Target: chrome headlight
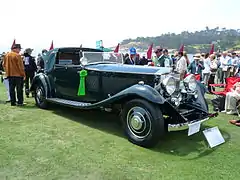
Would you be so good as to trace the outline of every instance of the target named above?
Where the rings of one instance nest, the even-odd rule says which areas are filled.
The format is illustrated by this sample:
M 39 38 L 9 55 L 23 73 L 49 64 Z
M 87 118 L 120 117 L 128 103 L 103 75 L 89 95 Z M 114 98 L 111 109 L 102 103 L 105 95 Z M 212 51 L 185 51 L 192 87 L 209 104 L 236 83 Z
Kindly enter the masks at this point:
M 176 82 L 174 78 L 172 77 L 166 77 L 162 82 L 162 83 L 164 86 L 168 94 L 171 95 L 175 92 L 176 88 Z
M 188 75 L 184 80 L 184 84 L 186 87 L 192 91 L 195 91 L 197 86 L 197 84 L 195 76 L 191 74 L 192 75 Z

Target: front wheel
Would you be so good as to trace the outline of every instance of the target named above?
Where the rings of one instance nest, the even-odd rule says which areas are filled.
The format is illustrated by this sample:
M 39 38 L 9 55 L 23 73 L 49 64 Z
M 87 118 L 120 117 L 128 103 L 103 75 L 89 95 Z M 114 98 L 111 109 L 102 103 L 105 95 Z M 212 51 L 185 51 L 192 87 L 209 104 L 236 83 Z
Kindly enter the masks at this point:
M 34 97 L 35 95 L 35 102 L 38 107 L 42 109 L 46 109 L 47 108 L 47 104 L 45 90 L 42 84 L 40 83 L 38 83 L 35 88 Z
M 122 112 L 122 120 L 124 127 L 124 129 L 129 141 L 135 144 L 140 146 L 149 148 L 155 146 L 158 142 L 161 136 L 162 137 L 165 133 L 164 121 L 160 108 L 156 105 L 145 100 L 139 99 L 135 99 L 125 104 L 125 105 Z

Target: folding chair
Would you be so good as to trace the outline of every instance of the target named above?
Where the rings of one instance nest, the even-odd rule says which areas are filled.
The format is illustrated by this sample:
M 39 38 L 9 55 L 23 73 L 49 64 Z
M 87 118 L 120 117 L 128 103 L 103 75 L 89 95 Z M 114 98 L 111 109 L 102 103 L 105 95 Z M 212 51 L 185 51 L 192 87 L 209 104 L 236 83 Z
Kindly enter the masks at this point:
M 240 82 L 240 77 L 228 77 L 230 78 L 226 78 L 226 84 L 209 84 L 210 88 L 211 86 L 211 93 L 218 96 L 226 96 L 227 92 L 230 92 L 235 83 Z M 213 87 L 224 87 L 224 90 L 222 91 L 214 91 L 212 88 Z
M 224 86 L 224 90 L 222 91 L 213 91 L 212 87 L 211 89 L 211 93 L 219 97 L 223 97 L 223 96 L 225 97 L 228 92 L 231 92 L 231 90 L 233 87 L 235 83 L 240 82 L 240 77 L 228 77 L 230 78 L 226 78 L 226 84 L 209 84 L 209 86 L 214 87 L 220 87 Z M 238 115 L 239 117 L 240 115 L 239 109 L 240 107 L 240 101 L 238 101 L 236 107 Z

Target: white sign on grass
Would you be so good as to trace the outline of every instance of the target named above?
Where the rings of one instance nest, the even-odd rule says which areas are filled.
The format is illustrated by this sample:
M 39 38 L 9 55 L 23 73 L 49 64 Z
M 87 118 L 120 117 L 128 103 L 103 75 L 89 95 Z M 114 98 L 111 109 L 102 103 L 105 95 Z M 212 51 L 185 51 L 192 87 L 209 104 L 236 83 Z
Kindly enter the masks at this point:
M 200 130 L 201 122 L 199 121 L 194 123 L 188 124 L 189 127 L 188 132 L 188 136 L 190 136 L 194 134 L 199 132 Z
M 214 128 L 210 128 L 203 131 L 204 135 L 208 142 L 210 147 L 212 148 L 221 144 L 225 142 L 225 141 L 221 133 L 218 128 L 219 127 L 212 127 Z

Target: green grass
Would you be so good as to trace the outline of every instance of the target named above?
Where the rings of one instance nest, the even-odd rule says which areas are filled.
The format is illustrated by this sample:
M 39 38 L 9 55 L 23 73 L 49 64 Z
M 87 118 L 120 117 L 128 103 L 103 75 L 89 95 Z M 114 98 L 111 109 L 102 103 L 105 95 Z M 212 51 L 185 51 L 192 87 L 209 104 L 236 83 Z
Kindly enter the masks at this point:
M 155 149 L 145 149 L 134 145 L 127 141 L 123 134 L 119 124 L 117 120 L 117 116 L 98 111 L 83 111 L 55 106 L 48 110 L 42 110 L 35 107 L 33 99 L 26 99 L 27 107 L 12 107 L 8 104 L 2 103 L 5 99 L 3 86 L 0 84 L 0 111 L 1 115 L 0 120 L 0 180 L 4 179 L 13 180 L 18 179 L 49 180 L 58 179 L 68 180 L 73 179 L 108 180 L 128 180 L 126 179 L 152 180 L 165 179 L 163 180 L 214 179 L 239 179 L 240 156 L 240 128 L 234 126 L 229 124 L 227 120 L 238 117 L 222 115 L 206 123 L 201 129 L 218 126 L 226 140 L 224 144 L 212 149 L 208 147 L 208 145 L 202 133 L 187 137 L 187 131 L 169 133 L 159 144 Z

